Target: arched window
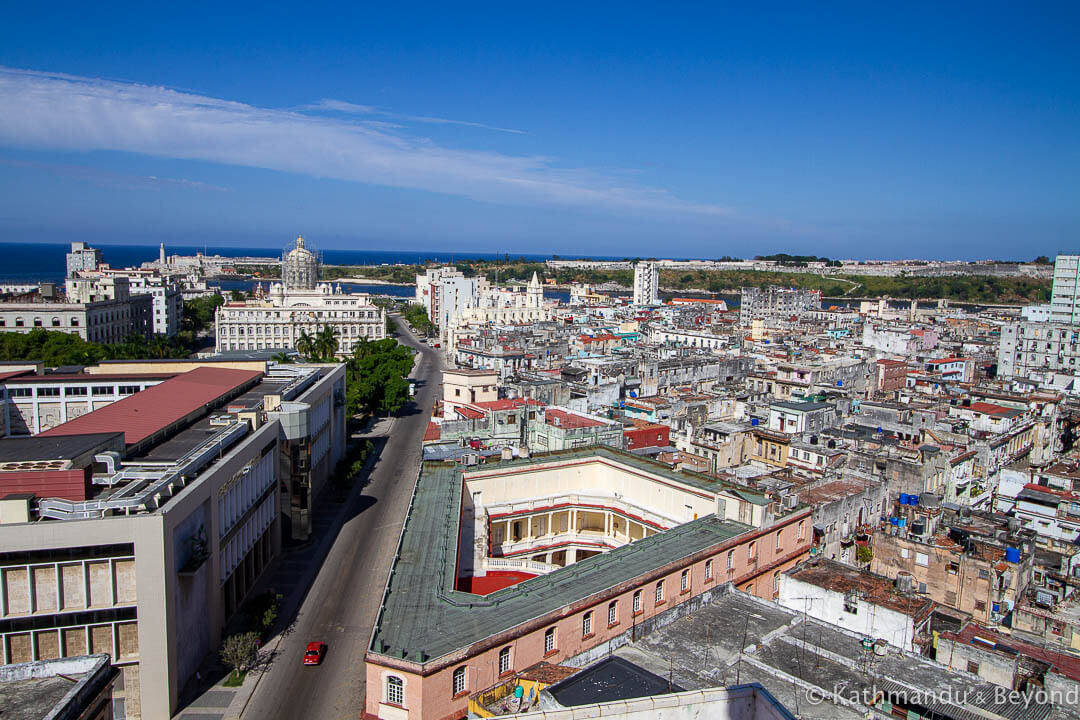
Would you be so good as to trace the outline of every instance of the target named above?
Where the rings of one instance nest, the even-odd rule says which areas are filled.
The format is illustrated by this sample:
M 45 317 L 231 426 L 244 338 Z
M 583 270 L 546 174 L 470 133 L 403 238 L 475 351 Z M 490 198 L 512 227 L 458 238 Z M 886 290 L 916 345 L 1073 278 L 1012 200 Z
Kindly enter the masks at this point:
M 390 675 L 386 677 L 386 702 L 393 705 L 404 706 L 404 682 L 399 676 Z
M 466 666 L 462 666 L 455 669 L 453 673 L 452 684 L 452 694 L 456 696 L 466 691 Z

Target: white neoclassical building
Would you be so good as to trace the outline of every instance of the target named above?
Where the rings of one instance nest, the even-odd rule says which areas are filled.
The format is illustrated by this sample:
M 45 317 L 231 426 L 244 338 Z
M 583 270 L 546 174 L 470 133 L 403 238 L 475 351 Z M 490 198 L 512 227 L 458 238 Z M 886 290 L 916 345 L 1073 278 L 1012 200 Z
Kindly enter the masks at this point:
M 286 255 L 282 270 L 283 282 L 273 283 L 267 292 L 257 289 L 254 299 L 241 302 L 230 302 L 218 309 L 216 315 L 217 351 L 258 350 L 294 348 L 303 331 L 313 336 L 326 325 L 335 329 L 339 343 L 338 355 L 347 356 L 361 339 L 376 340 L 385 338 L 385 312 L 373 304 L 366 293 L 343 293 L 339 284 L 318 283 L 318 262 L 314 254 L 305 247 L 303 238 L 298 236 L 295 248 Z

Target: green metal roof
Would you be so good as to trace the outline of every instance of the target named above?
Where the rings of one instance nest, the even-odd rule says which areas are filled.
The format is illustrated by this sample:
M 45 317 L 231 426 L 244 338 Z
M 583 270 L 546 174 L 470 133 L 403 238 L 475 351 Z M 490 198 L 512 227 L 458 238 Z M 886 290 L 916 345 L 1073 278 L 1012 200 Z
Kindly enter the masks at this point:
M 488 595 L 480 596 L 455 590 L 462 479 L 462 469 L 451 464 L 425 462 L 404 527 L 398 555 L 392 569 L 369 650 L 374 654 L 424 664 L 601 592 L 640 575 L 750 531 L 753 527 L 710 515 Z M 655 473 L 656 465 L 621 452 L 594 448 L 502 463 L 498 466 L 525 466 L 564 457 L 610 455 L 627 464 L 646 465 Z M 683 473 L 670 473 L 680 480 L 687 481 Z M 719 482 L 712 489 L 721 489 Z

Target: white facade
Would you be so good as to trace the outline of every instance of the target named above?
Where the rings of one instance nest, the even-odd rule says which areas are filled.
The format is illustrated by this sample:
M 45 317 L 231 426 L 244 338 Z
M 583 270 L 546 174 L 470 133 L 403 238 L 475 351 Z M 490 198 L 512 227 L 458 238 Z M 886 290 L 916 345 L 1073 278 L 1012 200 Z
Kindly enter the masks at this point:
M 294 348 L 303 331 L 313 336 L 326 325 L 335 329 L 338 340 L 338 356 L 349 356 L 355 345 L 362 340 L 377 340 L 385 338 L 385 312 L 371 303 L 368 294 L 344 294 L 339 286 L 335 289 L 328 283 L 318 283 L 313 290 L 290 290 L 275 282 L 268 293 L 249 301 L 227 304 L 217 309 L 216 316 L 217 351 L 254 350 Z
M 659 263 L 642 261 L 635 264 L 634 269 L 634 303 L 640 305 L 659 305 Z
M 1048 322 L 1051 320 L 1052 304 L 1041 304 L 1039 305 L 1032 305 L 1024 306 L 1021 310 L 1021 316 L 1024 321 L 1035 322 Z
M 1080 256 L 1074 255 L 1058 255 L 1055 262 L 1051 303 L 1050 320 L 1054 322 L 1069 323 L 1080 323 Z
M 822 621 L 874 639 L 883 639 L 891 645 L 912 653 L 915 636 L 915 624 L 911 616 L 869 601 L 860 597 L 828 589 L 793 578 L 789 573 L 779 575 L 777 604 Z
M 106 281 L 116 278 L 126 278 L 129 295 L 149 295 L 152 300 L 152 313 L 153 333 L 173 337 L 180 329 L 183 307 L 183 294 L 180 285 L 175 282 L 173 277 L 162 275 L 156 270 L 136 269 L 113 269 L 104 267 L 94 271 L 79 271 L 73 282 L 88 280 Z

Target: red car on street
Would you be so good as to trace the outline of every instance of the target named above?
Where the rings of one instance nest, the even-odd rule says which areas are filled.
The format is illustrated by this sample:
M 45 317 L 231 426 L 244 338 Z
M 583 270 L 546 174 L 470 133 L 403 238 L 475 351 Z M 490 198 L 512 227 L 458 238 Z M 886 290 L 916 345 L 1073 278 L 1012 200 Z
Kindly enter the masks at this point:
M 307 645 L 303 660 L 303 665 L 317 665 L 321 664 L 327 649 L 327 645 L 322 642 L 311 642 Z

